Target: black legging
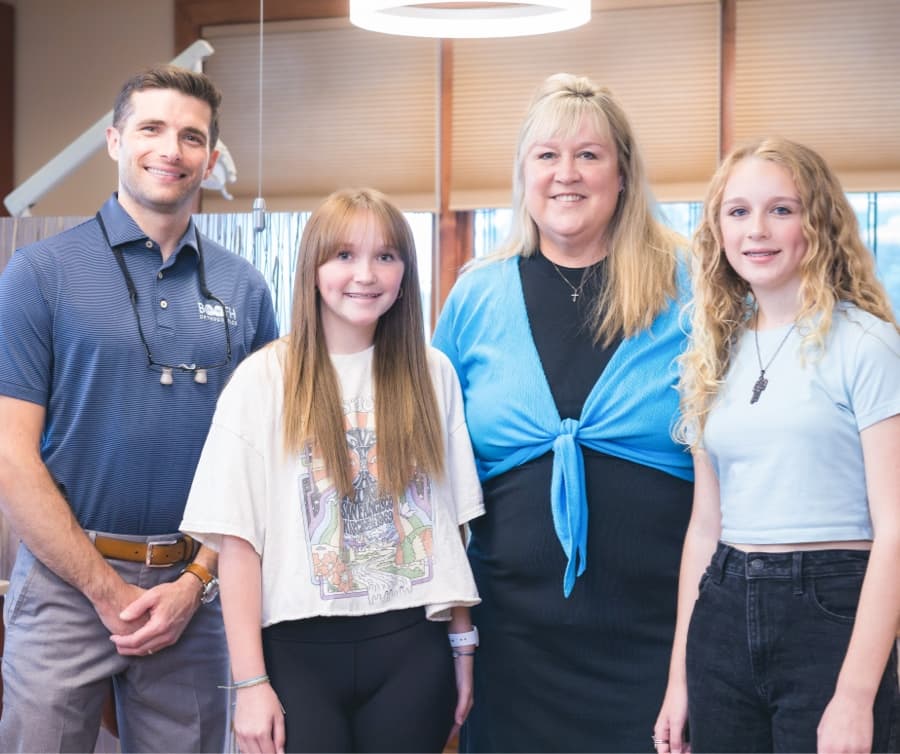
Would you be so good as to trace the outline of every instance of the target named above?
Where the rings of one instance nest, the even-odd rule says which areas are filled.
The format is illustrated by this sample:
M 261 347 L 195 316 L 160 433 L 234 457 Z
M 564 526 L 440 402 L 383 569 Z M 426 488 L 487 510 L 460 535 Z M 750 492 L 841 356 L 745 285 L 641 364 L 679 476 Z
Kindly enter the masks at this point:
M 286 752 L 442 752 L 450 731 L 457 697 L 453 664 L 445 624 L 427 621 L 422 607 L 360 617 L 317 618 L 279 623 L 262 630 L 265 664 L 273 687 L 286 711 Z

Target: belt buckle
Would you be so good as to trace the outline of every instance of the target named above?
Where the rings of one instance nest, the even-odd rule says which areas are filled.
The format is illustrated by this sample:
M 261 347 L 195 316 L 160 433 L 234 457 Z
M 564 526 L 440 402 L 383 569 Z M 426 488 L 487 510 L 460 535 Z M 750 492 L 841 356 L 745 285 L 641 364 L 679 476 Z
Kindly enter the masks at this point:
M 172 539 L 148 542 L 145 559 L 145 565 L 152 568 L 169 567 L 174 565 L 175 561 L 168 563 L 156 564 L 152 563 L 152 558 L 153 548 L 156 546 L 169 546 L 177 544 L 181 540 L 177 538 Z

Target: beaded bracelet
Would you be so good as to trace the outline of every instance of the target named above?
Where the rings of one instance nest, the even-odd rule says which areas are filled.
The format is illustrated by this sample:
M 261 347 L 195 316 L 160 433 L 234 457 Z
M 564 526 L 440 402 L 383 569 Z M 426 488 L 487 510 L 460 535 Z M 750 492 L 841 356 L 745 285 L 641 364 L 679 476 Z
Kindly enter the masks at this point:
M 247 688 L 263 684 L 269 682 L 269 677 L 266 673 L 252 678 L 229 685 L 221 685 L 217 687 L 220 689 L 235 690 L 245 688 Z

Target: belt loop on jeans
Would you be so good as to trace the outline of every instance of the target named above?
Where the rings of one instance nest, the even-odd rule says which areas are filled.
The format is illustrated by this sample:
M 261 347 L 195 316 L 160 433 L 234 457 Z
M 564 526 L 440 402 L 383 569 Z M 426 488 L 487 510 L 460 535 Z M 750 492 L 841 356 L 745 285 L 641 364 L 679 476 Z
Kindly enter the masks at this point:
M 719 543 L 710 566 L 711 572 L 711 577 L 717 583 L 721 583 L 724 578 L 725 568 L 725 564 L 732 549 L 731 547 L 722 543 Z
M 804 591 L 803 584 L 803 551 L 796 551 L 792 553 L 792 571 L 793 593 L 796 596 L 802 595 Z

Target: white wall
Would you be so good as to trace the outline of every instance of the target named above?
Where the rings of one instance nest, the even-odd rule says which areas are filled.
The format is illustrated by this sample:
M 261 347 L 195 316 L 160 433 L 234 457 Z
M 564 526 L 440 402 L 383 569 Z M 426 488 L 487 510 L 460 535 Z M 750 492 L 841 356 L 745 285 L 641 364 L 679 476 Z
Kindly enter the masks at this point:
M 174 10 L 172 0 L 15 0 L 15 26 L 14 179 L 17 186 L 112 108 L 113 100 L 123 82 L 133 73 L 146 66 L 171 60 L 179 51 L 174 51 Z M 31 212 L 36 215 L 92 215 L 116 186 L 115 164 L 107 157 L 105 147 L 42 199 Z

